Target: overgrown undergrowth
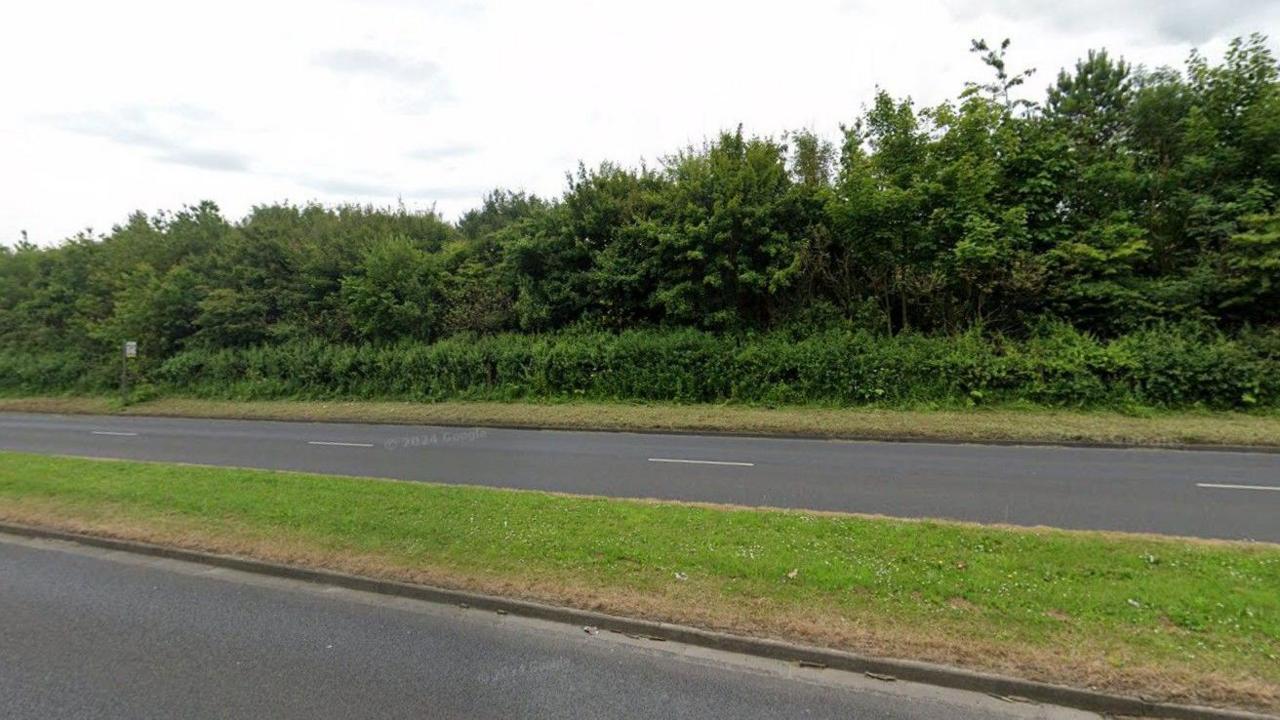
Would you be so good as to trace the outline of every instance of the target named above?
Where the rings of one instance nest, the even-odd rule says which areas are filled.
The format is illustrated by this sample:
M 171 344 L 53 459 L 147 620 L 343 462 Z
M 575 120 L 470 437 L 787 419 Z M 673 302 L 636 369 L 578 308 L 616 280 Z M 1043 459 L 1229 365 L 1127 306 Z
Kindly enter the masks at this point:
M 1191 326 L 1160 326 L 1104 342 L 1065 325 L 1054 325 L 1025 340 L 985 336 L 977 331 L 958 336 L 902 335 L 891 337 L 848 331 L 741 335 L 682 330 L 640 330 L 617 333 L 565 333 L 454 338 L 430 344 L 343 345 L 306 341 L 216 351 L 190 350 L 165 358 L 144 358 L 134 370 L 145 392 L 228 399 L 541 400 L 653 401 L 687 403 L 814 404 L 830 407 L 958 407 L 1012 403 L 1077 408 L 1262 409 L 1280 407 L 1280 335 L 1260 332 L 1233 337 Z M 0 353 L 0 391 L 10 394 L 110 391 L 118 379 L 118 357 L 92 358 L 73 353 L 31 355 Z

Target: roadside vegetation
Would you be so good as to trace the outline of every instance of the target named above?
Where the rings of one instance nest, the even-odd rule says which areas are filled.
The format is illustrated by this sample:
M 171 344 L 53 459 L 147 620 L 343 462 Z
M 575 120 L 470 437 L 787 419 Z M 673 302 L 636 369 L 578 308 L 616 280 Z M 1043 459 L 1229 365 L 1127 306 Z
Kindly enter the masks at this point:
M 987 75 L 936 107 L 882 91 L 832 139 L 808 130 L 768 138 L 733 130 L 645 166 L 578 167 L 557 199 L 498 189 L 457 222 L 401 209 L 266 205 L 230 221 L 210 202 L 156 215 L 135 214 L 105 234 L 84 233 L 51 248 L 24 242 L 0 250 L 0 394 L 108 393 L 117 381 L 121 341 L 139 341 L 133 375 L 141 398 L 178 394 L 216 399 L 431 400 L 567 400 L 958 408 L 996 404 L 1061 408 L 1275 410 L 1280 403 L 1280 69 L 1264 37 L 1234 41 L 1220 61 L 1193 53 L 1183 69 L 1134 67 L 1115 55 L 1092 51 L 1038 94 L 1006 45 L 972 47 Z
M 583 400 L 894 407 L 1004 405 L 1020 402 L 1055 407 L 1255 408 L 1280 395 L 1280 335 L 1233 338 L 1201 328 L 1149 328 L 1105 342 L 1057 322 L 1021 339 L 984 337 L 978 330 L 954 336 L 885 335 L 845 330 L 778 331 L 747 336 L 724 335 L 696 330 L 640 330 L 449 338 L 432 344 L 343 345 L 311 340 L 236 349 L 182 351 L 150 370 L 140 396 L 180 394 L 219 399 L 440 400 Z M 94 367 L 76 353 L 40 356 L 0 353 L 0 376 L 12 392 L 35 394 L 65 390 L 100 391 L 111 386 L 111 370 L 95 381 Z
M 953 663 L 1016 675 L 1183 701 L 1280 710 L 1280 546 L 1118 534 L 980 526 L 970 524 L 623 500 L 252 470 L 77 459 L 0 452 L 0 519 L 548 601 L 591 609 L 813 643 L 873 654 Z

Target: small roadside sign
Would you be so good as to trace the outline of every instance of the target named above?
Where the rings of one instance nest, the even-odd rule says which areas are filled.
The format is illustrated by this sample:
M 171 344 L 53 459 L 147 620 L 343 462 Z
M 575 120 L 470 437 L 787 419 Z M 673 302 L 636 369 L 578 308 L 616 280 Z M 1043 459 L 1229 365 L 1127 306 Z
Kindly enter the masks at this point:
M 128 359 L 137 357 L 137 341 L 124 341 L 122 349 L 120 383 L 121 405 L 128 405 Z

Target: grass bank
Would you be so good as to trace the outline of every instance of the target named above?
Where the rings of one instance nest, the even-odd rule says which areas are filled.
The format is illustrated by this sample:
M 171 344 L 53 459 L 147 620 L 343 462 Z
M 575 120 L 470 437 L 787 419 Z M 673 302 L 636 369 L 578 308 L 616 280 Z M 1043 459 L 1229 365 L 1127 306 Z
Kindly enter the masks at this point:
M 1280 710 L 1280 546 L 1151 537 L 622 500 L 263 471 L 62 458 L 0 452 L 0 519 L 547 601 L 595 610 L 806 642 L 879 655 L 921 659 L 1180 701 Z
M 292 401 L 288 400 L 236 401 L 162 397 L 122 407 L 116 399 L 100 397 L 0 397 L 0 411 L 72 413 L 114 413 L 163 416 L 344 422 L 365 422 L 606 430 L 707 432 L 852 438 L 1019 442 L 1075 442 L 1149 446 L 1198 445 L 1280 447 L 1280 414 L 1225 412 L 1162 412 L 1137 415 L 1114 412 L 995 408 L 947 410 L 833 409 L 805 407 L 768 408 L 742 405 L 672 404 L 489 402 Z

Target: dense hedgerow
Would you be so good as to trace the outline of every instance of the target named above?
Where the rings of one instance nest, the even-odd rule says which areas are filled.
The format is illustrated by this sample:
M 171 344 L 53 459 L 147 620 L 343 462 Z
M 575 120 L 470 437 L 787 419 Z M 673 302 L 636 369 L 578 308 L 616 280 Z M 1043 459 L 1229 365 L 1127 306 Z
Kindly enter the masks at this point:
M 579 332 L 453 338 L 430 344 L 340 345 L 303 341 L 235 350 L 182 352 L 145 370 L 141 380 L 164 392 L 237 399 L 395 399 L 421 401 L 460 399 L 550 399 L 896 406 L 1031 402 L 1048 406 L 1097 407 L 1128 406 L 1238 408 L 1280 407 L 1280 341 L 1275 333 L 1253 333 L 1237 338 L 1190 326 L 1157 327 L 1105 342 L 1061 324 L 1048 324 L 1024 340 L 986 337 L 975 331 L 954 338 L 908 334 L 891 337 L 834 329 L 797 338 L 793 333 L 725 335 L 692 330 L 635 330 L 616 334 Z M 97 366 L 67 355 L 27 357 L 0 355 L 0 391 L 15 392 L 108 390 L 114 381 L 109 358 Z

